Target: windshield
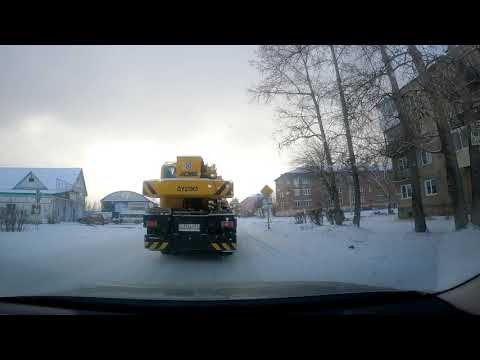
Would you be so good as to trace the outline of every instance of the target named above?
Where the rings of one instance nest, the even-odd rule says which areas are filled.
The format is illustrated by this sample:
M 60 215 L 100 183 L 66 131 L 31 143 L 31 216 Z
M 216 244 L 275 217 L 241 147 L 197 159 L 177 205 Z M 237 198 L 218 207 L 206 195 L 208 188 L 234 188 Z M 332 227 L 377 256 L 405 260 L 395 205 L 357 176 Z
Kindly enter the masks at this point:
M 165 299 L 267 297 L 378 291 L 414 290 L 432 293 L 448 289 L 480 273 L 480 49 L 477 45 L 437 46 L 411 45 L 272 45 L 264 46 L 0 46 L 0 284 L 0 296 L 67 295 Z

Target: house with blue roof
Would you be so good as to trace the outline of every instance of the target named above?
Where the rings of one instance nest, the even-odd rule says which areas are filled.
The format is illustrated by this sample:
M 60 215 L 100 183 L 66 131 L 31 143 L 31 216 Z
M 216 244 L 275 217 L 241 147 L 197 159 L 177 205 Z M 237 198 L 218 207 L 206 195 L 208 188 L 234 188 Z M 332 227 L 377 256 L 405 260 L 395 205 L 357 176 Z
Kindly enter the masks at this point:
M 88 196 L 82 168 L 35 168 L 13 167 L 0 167 L 0 208 L 7 208 L 26 211 L 30 219 L 33 219 L 37 211 L 36 207 L 37 201 L 37 188 L 39 191 L 39 213 L 41 222 L 48 222 L 49 219 L 55 222 L 67 221 L 76 221 L 82 216 L 85 209 L 85 198 Z

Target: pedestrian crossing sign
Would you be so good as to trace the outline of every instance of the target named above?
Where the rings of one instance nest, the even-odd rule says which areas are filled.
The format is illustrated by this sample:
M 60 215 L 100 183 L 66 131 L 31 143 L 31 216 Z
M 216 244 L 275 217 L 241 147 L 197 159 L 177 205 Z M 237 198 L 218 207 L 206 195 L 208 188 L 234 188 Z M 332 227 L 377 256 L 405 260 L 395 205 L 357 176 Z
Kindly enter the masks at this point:
M 273 192 L 273 190 L 267 185 L 266 185 L 262 188 L 261 192 L 264 196 L 268 196 L 272 194 Z

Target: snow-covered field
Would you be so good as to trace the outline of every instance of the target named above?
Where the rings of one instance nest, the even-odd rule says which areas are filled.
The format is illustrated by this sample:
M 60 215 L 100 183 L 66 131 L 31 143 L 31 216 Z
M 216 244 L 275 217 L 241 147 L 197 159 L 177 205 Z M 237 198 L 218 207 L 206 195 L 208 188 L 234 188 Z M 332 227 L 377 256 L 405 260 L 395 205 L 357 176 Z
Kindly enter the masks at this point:
M 189 255 L 167 256 L 143 249 L 143 236 L 145 229 L 137 225 L 119 225 L 89 226 L 77 224 L 40 225 L 36 231 L 32 226 L 22 233 L 0 233 L 0 296 L 50 294 L 79 288 L 108 285 L 157 286 L 227 283 L 269 281 L 335 281 L 404 289 L 432 291 L 448 288 L 480 272 L 480 231 L 472 227 L 459 232 L 453 232 L 453 221 L 439 217 L 428 220 L 429 233 L 414 233 L 412 221 L 398 219 L 395 215 L 376 215 L 367 211 L 362 213 L 362 224 L 360 230 L 350 226 L 319 226 L 294 224 L 292 218 L 273 218 L 272 230 L 267 230 L 264 218 L 240 218 L 238 224 L 238 251 L 231 258 L 212 255 Z

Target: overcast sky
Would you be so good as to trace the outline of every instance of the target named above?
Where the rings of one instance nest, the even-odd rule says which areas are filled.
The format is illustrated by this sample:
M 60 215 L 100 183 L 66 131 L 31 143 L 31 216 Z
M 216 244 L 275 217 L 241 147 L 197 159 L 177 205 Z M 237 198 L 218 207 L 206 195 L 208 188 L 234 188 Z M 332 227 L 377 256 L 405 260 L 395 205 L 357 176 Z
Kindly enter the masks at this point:
M 288 154 L 279 154 L 272 136 L 275 126 L 273 110 L 266 106 L 251 102 L 246 90 L 257 80 L 257 71 L 248 64 L 253 59 L 255 46 L 0 46 L 0 166 L 83 167 L 90 200 L 98 200 L 112 191 L 127 190 L 141 192 L 143 179 L 159 178 L 161 164 L 166 161 L 174 161 L 177 155 L 201 155 L 207 162 L 216 163 L 220 175 L 234 181 L 235 195 L 241 199 L 260 190 L 264 184 L 274 185 L 273 180 L 289 168 Z

